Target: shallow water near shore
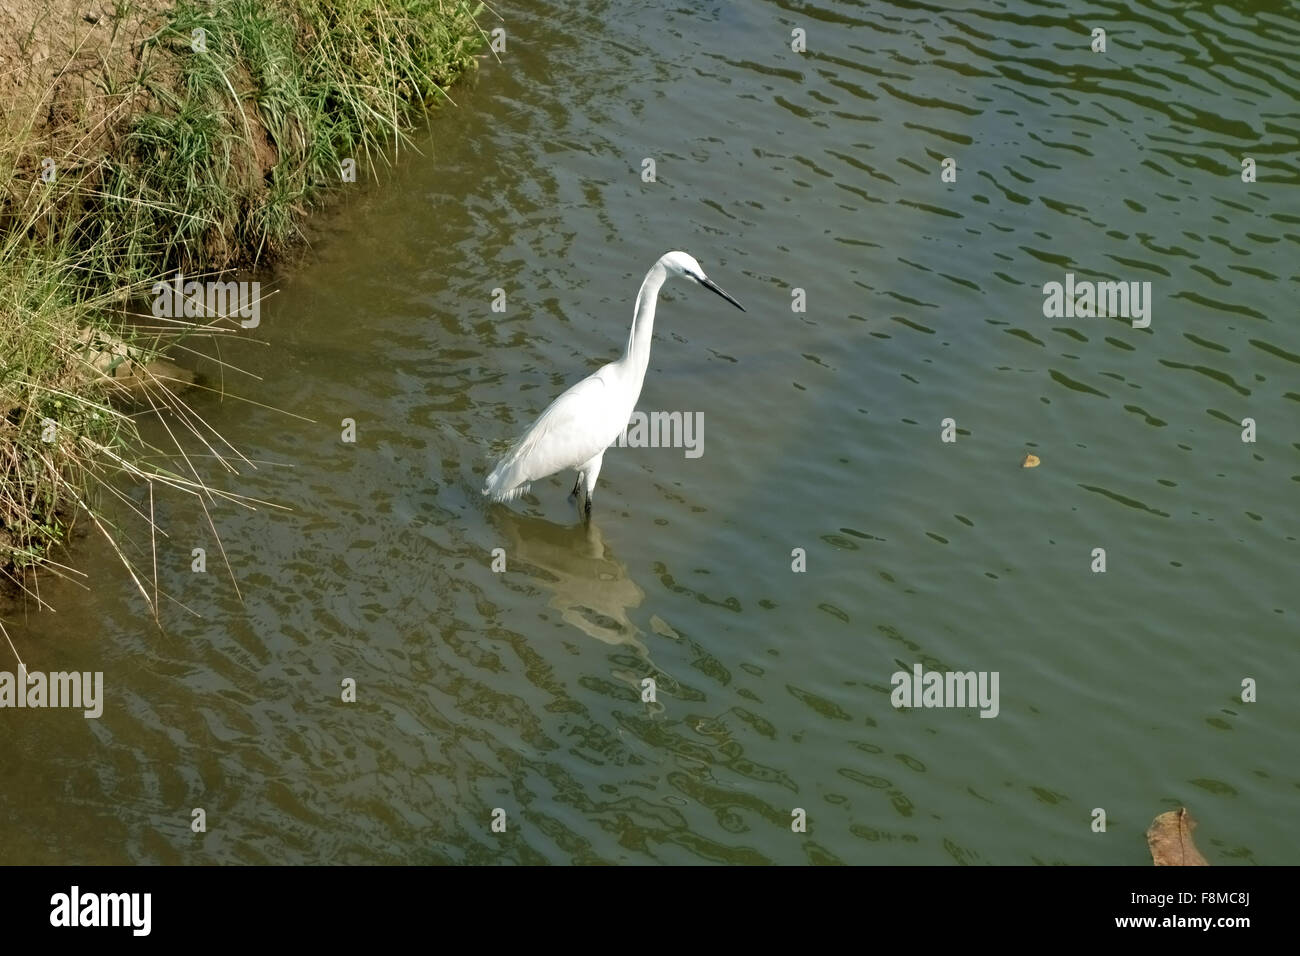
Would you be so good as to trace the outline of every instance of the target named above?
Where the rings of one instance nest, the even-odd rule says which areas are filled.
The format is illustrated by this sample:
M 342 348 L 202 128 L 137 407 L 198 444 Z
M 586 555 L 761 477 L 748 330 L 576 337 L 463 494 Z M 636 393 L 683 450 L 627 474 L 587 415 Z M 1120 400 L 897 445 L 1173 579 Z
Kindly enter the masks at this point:
M 1148 864 L 1143 833 L 1156 813 L 1186 804 L 1211 864 L 1295 864 L 1300 846 L 1297 594 L 1300 385 L 1300 172 L 1296 165 L 1299 15 L 1264 4 L 1078 15 L 1024 2 L 950 14 L 911 4 L 733 5 L 670 10 L 612 1 L 587 12 L 550 4 L 504 9 L 509 42 L 390 172 L 322 219 L 309 254 L 279 274 L 248 341 L 222 342 L 226 398 L 196 390 L 186 400 L 250 461 L 213 484 L 284 508 L 208 505 L 221 545 L 195 499 L 158 495 L 161 631 L 108 546 L 92 535 L 73 554 L 91 589 L 46 579 L 41 594 L 58 612 L 5 617 L 30 670 L 104 671 L 104 712 L 1 710 L 0 863 L 831 862 L 913 864 Z M 748 312 L 678 282 L 665 287 L 641 408 L 703 415 L 703 450 L 616 447 L 606 455 L 589 527 L 567 499 L 572 475 L 546 480 L 515 506 L 486 505 L 478 490 L 493 455 L 562 389 L 623 350 L 640 278 L 662 252 L 687 249 Z M 1119 318 L 1044 318 L 1042 287 L 1067 278 L 1152 283 L 1150 328 Z M 892 707 L 891 675 L 924 669 L 999 672 L 999 712 Z M 1091 26 L 1108 27 L 1108 53 L 1089 51 Z M 149 538 L 119 510 L 148 566 Z M 1259 182 L 1241 183 L 1240 157 L 1256 159 Z M 808 54 L 790 52 L 792 28 L 807 30 Z M 1242 679 L 1258 680 L 1258 702 L 1241 702 Z M 191 573 L 192 548 L 206 549 L 207 573 Z M 939 179 L 944 157 L 957 159 L 957 183 Z M 793 809 L 807 811 L 807 834 L 791 833 Z M 197 370 L 216 388 L 224 373 L 208 361 Z M 190 831 L 195 807 L 206 810 L 207 833 Z M 356 680 L 356 703 L 340 701 L 343 679 Z

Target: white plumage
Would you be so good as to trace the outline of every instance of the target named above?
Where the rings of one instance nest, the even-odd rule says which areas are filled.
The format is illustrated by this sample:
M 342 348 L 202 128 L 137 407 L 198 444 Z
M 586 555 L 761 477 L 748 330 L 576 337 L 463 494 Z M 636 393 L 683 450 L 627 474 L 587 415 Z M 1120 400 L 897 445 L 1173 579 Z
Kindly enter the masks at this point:
M 658 293 L 667 277 L 683 276 L 715 292 L 744 311 L 738 302 L 707 278 L 695 258 L 675 250 L 662 256 L 647 273 L 638 294 L 632 327 L 624 354 L 562 393 L 500 460 L 487 478 L 482 493 L 495 501 L 510 501 L 528 492 L 531 483 L 570 468 L 579 472 L 573 494 L 585 489 L 585 512 L 590 515 L 592 497 L 605 452 L 628 424 L 642 388 L 648 365 Z

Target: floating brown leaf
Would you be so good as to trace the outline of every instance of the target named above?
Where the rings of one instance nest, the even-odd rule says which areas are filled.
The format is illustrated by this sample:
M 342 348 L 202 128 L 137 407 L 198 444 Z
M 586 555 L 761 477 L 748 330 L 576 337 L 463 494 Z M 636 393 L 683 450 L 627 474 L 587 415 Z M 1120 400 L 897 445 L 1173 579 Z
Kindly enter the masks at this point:
M 1208 862 L 1197 849 L 1192 838 L 1192 831 L 1198 825 L 1184 806 L 1176 810 L 1163 813 L 1155 818 L 1146 835 L 1154 866 L 1209 866 Z
M 1022 464 L 1022 468 L 1030 468 L 1037 467 L 1040 463 L 1040 459 L 1036 456 L 1032 454 L 1027 454 Z

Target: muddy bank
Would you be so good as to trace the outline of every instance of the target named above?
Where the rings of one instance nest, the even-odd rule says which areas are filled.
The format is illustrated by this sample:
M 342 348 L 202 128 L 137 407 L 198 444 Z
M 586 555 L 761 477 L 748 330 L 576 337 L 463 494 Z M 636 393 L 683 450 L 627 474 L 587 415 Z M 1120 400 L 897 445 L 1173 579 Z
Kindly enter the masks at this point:
M 0 0 L 0 577 L 40 604 L 32 569 L 59 570 L 50 555 L 78 522 L 110 535 L 95 516 L 95 486 L 125 472 L 142 481 L 163 480 L 158 464 L 144 465 L 132 417 L 124 413 L 124 371 L 134 394 L 160 414 L 176 412 L 174 370 L 159 375 L 156 357 L 180 337 L 192 348 L 202 337 L 239 332 L 238 317 L 210 316 L 170 326 L 129 322 L 122 307 L 174 273 L 215 278 L 236 267 L 264 265 L 293 247 L 312 208 L 342 182 L 367 179 L 434 104 L 449 100 L 448 87 L 472 68 L 483 40 L 481 7 L 465 3 L 430 4 L 413 0 L 240 0 L 215 4 L 189 0 L 122 5 L 58 0 Z M 185 477 L 191 491 L 203 488 L 201 473 Z

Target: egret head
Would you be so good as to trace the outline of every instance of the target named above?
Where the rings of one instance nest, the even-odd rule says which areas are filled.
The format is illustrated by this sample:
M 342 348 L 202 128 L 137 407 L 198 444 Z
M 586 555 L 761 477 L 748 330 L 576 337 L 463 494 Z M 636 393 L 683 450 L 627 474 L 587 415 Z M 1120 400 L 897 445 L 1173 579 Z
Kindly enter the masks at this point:
M 716 293 L 741 310 L 745 311 L 738 301 L 720 288 L 706 276 L 697 260 L 689 254 L 679 251 L 673 251 L 664 255 L 659 261 L 670 276 L 676 275 L 684 277 Z

